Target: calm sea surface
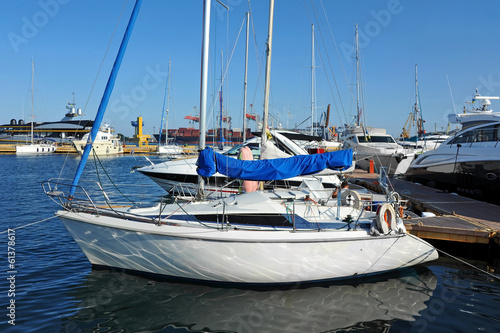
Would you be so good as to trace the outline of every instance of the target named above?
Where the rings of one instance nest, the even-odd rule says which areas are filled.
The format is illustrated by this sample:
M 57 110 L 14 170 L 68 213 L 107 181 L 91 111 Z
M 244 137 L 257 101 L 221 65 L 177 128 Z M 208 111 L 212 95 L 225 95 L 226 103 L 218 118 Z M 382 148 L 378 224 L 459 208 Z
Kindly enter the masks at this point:
M 301 332 L 500 332 L 500 282 L 453 259 L 442 255 L 440 259 L 427 265 L 399 272 L 356 281 L 282 289 L 246 289 L 213 287 L 169 282 L 111 270 L 93 269 L 70 235 L 53 214 L 59 207 L 42 192 L 41 182 L 56 177 L 72 178 L 79 158 L 56 155 L 48 156 L 22 157 L 3 154 L 0 158 L 0 176 L 2 181 L 0 207 L 0 332 Z M 100 159 L 102 164 L 111 178 L 131 200 L 147 202 L 166 193 L 146 177 L 138 173 L 130 173 L 131 167 L 148 164 L 146 160 L 137 154 Z M 101 179 L 111 192 L 112 186 L 101 169 L 97 174 L 95 162 L 90 159 L 82 179 L 93 180 Z M 482 269 L 493 268 L 498 272 L 498 260 L 488 261 L 486 253 L 483 260 L 479 257 L 465 259 Z

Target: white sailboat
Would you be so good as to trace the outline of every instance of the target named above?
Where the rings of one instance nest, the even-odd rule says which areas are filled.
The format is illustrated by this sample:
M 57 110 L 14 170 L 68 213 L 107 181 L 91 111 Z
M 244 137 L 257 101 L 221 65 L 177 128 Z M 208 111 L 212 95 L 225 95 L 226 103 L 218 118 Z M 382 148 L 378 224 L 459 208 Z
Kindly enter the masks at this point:
M 30 144 L 22 145 L 16 145 L 16 154 L 48 154 L 53 153 L 57 150 L 57 146 L 52 143 L 34 143 L 34 135 L 33 131 L 34 125 L 34 96 L 33 98 L 34 92 L 34 62 L 32 59 L 32 73 L 31 92 L 32 90 L 31 99 L 31 123 Z
M 45 192 L 64 208 L 56 213 L 92 264 L 195 281 L 246 284 L 284 284 L 321 281 L 342 278 L 350 278 L 378 273 L 415 265 L 435 259 L 439 256 L 432 246 L 418 238 L 406 233 L 401 219 L 396 214 L 400 203 L 396 200 L 381 205 L 377 212 L 365 210 L 370 204 L 354 192 L 348 194 L 355 198 L 353 206 L 340 205 L 347 195 L 342 194 L 333 204 L 330 192 L 323 192 L 320 186 L 305 183 L 301 188 L 276 191 L 257 191 L 214 201 L 203 201 L 204 178 L 219 170 L 212 167 L 215 157 L 221 162 L 249 164 L 252 169 L 255 162 L 228 159 L 207 147 L 200 155 L 200 177 L 197 200 L 182 205 L 178 203 L 142 208 L 103 206 L 91 199 L 77 184 L 84 162 L 84 156 L 72 184 L 68 184 L 69 196 L 63 192 L 64 184 L 44 183 Z M 207 93 L 209 29 L 211 0 L 205 0 L 201 91 L 200 106 L 200 146 L 205 149 L 205 121 Z M 274 2 L 271 0 L 266 79 L 267 91 L 269 86 L 272 25 Z M 137 0 L 131 20 L 135 20 L 141 0 Z M 278 159 L 274 166 L 281 171 L 280 163 L 291 163 L 286 159 Z M 309 169 L 309 162 L 299 163 L 291 162 Z M 269 95 L 265 94 L 265 114 Z M 118 57 L 123 55 L 122 47 L 127 44 L 123 42 Z M 125 36 L 130 36 L 130 22 Z M 268 159 L 256 163 L 267 164 Z M 294 159 L 311 159 L 301 156 Z M 336 156 L 324 155 L 324 159 Z M 236 169 L 228 166 L 228 171 Z

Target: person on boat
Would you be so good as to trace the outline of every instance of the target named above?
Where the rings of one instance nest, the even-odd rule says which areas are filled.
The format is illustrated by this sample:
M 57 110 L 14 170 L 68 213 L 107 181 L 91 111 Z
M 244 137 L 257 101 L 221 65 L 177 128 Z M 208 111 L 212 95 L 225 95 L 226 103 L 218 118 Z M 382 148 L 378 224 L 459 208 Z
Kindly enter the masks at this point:
M 340 192 L 345 189 L 348 189 L 349 187 L 349 186 L 348 182 L 344 180 L 341 184 L 339 188 L 336 188 L 334 192 L 332 194 L 332 198 L 337 198 L 339 194 L 339 189 L 340 191 Z

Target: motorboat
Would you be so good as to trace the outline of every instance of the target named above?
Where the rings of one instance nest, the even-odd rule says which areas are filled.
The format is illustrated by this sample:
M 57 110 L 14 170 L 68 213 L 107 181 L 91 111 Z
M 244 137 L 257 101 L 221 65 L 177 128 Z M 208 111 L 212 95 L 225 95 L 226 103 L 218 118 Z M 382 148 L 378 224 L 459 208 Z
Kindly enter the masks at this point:
M 406 149 L 397 143 L 391 135 L 386 133 L 386 129 L 358 126 L 348 127 L 343 131 L 342 135 L 343 149 L 354 149 L 356 165 L 362 169 L 368 171 L 372 165 L 375 169 L 385 168 L 389 176 L 404 175 L 416 154 L 410 149 Z
M 282 162 L 297 166 L 293 172 L 298 175 L 305 172 L 314 173 L 322 165 L 349 168 L 352 164 L 352 150 L 310 155 L 256 161 L 232 159 L 217 153 L 205 146 L 203 129 L 200 138 L 202 150 L 198 160 L 199 190 L 195 199 L 187 202 L 159 203 L 149 207 L 119 206 L 111 204 L 108 195 L 102 192 L 105 205 L 89 196 L 95 191 L 86 191 L 78 184 L 90 152 L 89 144 L 84 151 L 73 180 L 65 185 L 61 180 L 43 182 L 44 192 L 62 206 L 56 214 L 93 265 L 119 268 L 131 271 L 205 283 L 272 285 L 314 283 L 336 279 L 350 279 L 399 269 L 424 263 L 439 258 L 436 249 L 426 242 L 406 232 L 400 214 L 402 203 L 394 193 L 387 192 L 387 202 L 377 202 L 377 211 L 366 210 L 373 202 L 366 203 L 354 192 L 344 192 L 335 200 L 331 199 L 331 190 L 324 191 L 318 184 L 312 185 L 307 183 L 296 189 L 285 189 L 270 191 L 260 190 L 213 200 L 203 200 L 204 179 L 218 172 L 240 172 L 236 166 L 241 163 L 242 177 L 249 180 L 259 179 L 264 168 L 269 176 L 274 172 L 267 168 L 273 167 L 278 171 L 293 171 L 280 167 Z M 204 4 L 200 112 L 202 120 L 206 118 L 209 36 L 211 1 L 205 0 Z M 99 108 L 94 126 L 100 125 L 123 55 L 142 1 L 137 0 L 123 39 Z M 275 4 L 270 0 L 270 23 Z M 269 75 L 266 75 L 266 93 L 269 86 Z M 94 139 L 95 132 L 93 127 L 89 141 Z M 272 48 L 271 37 L 266 47 Z M 268 52 L 267 67 L 271 66 Z M 203 121 L 199 127 L 205 128 Z M 263 134 L 262 143 L 266 142 Z M 264 113 L 268 110 L 265 104 Z
M 426 184 L 430 186 L 443 188 L 461 193 L 474 195 L 480 197 L 490 195 L 496 196 L 497 191 L 500 186 L 500 148 L 498 144 L 500 137 L 500 112 L 495 112 L 490 108 L 491 100 L 498 100 L 500 97 L 486 96 L 481 96 L 477 90 L 464 109 L 463 113 L 449 115 L 448 118 L 451 123 L 461 124 L 461 129 L 440 146 L 419 156 L 411 165 L 407 173 L 407 178 L 412 181 Z M 476 108 L 476 103 L 482 104 Z
M 197 186 L 198 178 L 196 161 L 198 157 L 191 157 L 171 160 L 149 165 L 136 169 L 139 173 L 146 175 L 167 191 L 186 196 L 195 194 Z M 266 142 L 265 149 L 261 150 L 261 144 L 260 134 L 248 140 L 242 145 L 250 148 L 254 159 L 258 159 L 262 155 L 262 159 L 271 159 L 301 155 L 308 155 L 307 144 L 316 138 L 305 134 L 284 130 L 269 130 L 269 135 L 273 138 Z M 333 188 L 340 186 L 339 174 L 352 173 L 354 165 L 346 170 L 324 170 L 314 175 L 293 177 L 288 179 L 276 179 L 265 183 L 265 188 L 293 186 L 299 186 L 304 178 L 317 178 L 322 180 L 324 187 Z M 212 192 L 218 196 L 222 196 L 241 191 L 241 184 L 239 180 L 217 173 L 210 178 L 205 186 L 205 190 Z M 241 145 L 231 149 L 223 154 L 229 158 L 238 158 Z
M 92 149 L 95 154 L 100 155 L 108 155 L 121 154 L 124 152 L 123 148 L 123 144 L 120 140 L 119 137 L 111 132 L 111 128 L 108 124 L 104 124 L 97 133 L 96 137 L 92 143 Z M 81 140 L 72 140 L 73 145 L 79 154 L 82 155 L 85 147 L 89 139 L 89 133 L 86 133 Z

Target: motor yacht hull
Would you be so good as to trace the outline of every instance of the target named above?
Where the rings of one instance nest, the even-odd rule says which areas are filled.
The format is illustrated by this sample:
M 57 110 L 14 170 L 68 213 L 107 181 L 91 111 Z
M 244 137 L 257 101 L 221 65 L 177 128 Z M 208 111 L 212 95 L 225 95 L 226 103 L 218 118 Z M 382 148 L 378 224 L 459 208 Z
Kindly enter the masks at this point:
M 492 195 L 497 192 L 500 187 L 500 161 L 481 160 L 475 161 L 464 161 L 455 163 L 454 160 L 446 163 L 435 164 L 423 167 L 412 167 L 407 174 L 407 178 L 414 182 L 419 182 L 434 187 L 443 188 L 480 197 L 487 195 Z

